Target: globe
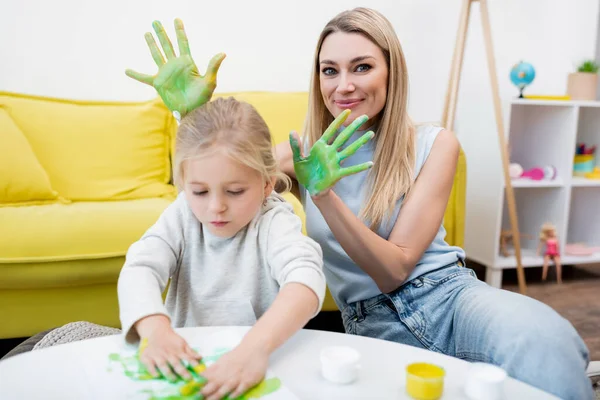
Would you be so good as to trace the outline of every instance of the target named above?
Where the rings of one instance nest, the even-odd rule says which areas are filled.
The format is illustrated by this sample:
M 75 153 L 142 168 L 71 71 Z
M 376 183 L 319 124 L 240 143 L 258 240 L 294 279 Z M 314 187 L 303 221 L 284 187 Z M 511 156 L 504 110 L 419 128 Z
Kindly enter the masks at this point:
M 510 78 L 513 84 L 519 88 L 520 93 L 519 98 L 523 98 L 523 91 L 526 86 L 532 83 L 535 77 L 535 69 L 531 64 L 526 62 L 520 61 L 519 63 L 515 64 L 512 68 L 510 72 Z

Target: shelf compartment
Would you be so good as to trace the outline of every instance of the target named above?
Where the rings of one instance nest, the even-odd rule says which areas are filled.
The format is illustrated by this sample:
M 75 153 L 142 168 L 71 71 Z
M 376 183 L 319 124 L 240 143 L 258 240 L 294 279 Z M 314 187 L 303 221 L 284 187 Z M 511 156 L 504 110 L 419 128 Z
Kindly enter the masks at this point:
M 548 187 L 557 187 L 560 183 L 572 176 L 572 159 L 565 157 L 565 149 L 573 149 L 574 153 L 575 131 L 578 120 L 578 109 L 571 106 L 558 106 L 550 107 L 539 105 L 532 105 L 527 107 L 519 106 L 513 104 L 511 109 L 510 126 L 508 137 L 510 162 L 520 164 L 525 171 L 537 167 L 554 166 L 557 170 L 557 178 L 558 182 L 548 181 L 540 185 Z
M 541 266 L 543 260 L 541 256 L 536 256 L 536 251 L 539 244 L 539 235 L 542 225 L 547 222 L 553 223 L 557 228 L 558 233 L 564 232 L 564 219 L 568 190 L 564 188 L 540 188 L 536 190 L 530 190 L 518 187 L 514 190 L 521 243 L 522 262 L 523 266 Z M 507 249 L 510 255 L 506 257 L 499 251 L 496 257 L 495 266 L 501 268 L 516 268 L 516 259 L 514 255 L 514 247 L 512 243 Z M 511 230 L 510 220 L 506 198 L 504 199 L 501 229 L 506 232 Z
M 584 144 L 588 147 L 596 146 L 597 149 L 592 160 L 588 161 L 589 165 L 589 172 L 594 172 L 595 168 L 600 167 L 600 161 L 598 156 L 600 152 L 600 137 L 599 133 L 600 121 L 600 108 L 594 107 L 581 107 L 579 113 L 579 120 L 576 138 L 576 145 Z M 600 186 L 600 180 L 596 179 L 596 180 L 587 179 L 587 182 L 584 181 L 585 177 L 581 176 L 575 176 L 573 171 L 573 185 L 584 186 Z M 572 149 L 573 155 L 575 157 L 575 148 Z
M 576 187 L 572 189 L 569 211 L 568 231 L 566 238 L 566 243 L 582 243 L 590 247 L 596 247 L 600 246 L 600 187 Z

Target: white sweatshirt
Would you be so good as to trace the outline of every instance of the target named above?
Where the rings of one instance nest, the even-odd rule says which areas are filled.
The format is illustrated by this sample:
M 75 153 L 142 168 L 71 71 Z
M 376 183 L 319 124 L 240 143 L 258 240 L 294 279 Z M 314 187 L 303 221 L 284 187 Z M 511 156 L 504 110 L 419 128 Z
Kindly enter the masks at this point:
M 147 230 L 140 240 L 130 246 L 118 282 L 118 295 L 122 328 L 126 342 L 133 343 L 140 339 L 132 326 L 144 316 L 159 314 L 170 316 L 173 327 L 242 325 L 253 325 L 271 305 L 281 287 L 290 282 L 301 283 L 312 289 L 319 299 L 318 312 L 322 306 L 326 290 L 321 247 L 314 241 L 301 233 L 301 219 L 293 213 L 293 207 L 274 191 L 252 221 L 232 238 L 220 238 L 211 234 L 194 216 L 183 192 L 165 210 L 154 225 Z M 170 283 L 165 305 L 161 296 L 170 278 Z

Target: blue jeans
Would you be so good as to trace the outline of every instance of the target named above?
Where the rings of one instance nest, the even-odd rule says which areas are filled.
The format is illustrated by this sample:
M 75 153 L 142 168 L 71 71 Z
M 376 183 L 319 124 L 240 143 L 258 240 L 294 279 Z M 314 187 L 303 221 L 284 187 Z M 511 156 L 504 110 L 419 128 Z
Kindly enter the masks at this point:
M 589 356 L 586 346 L 571 324 L 548 306 L 534 299 L 515 293 L 494 288 L 479 280 L 471 269 L 464 267 L 461 261 L 423 275 L 408 282 L 393 292 L 350 304 L 341 311 L 346 333 L 383 339 L 423 348 L 470 361 L 488 362 L 504 368 L 510 376 L 564 399 L 585 400 L 594 398 L 591 382 L 586 374 Z

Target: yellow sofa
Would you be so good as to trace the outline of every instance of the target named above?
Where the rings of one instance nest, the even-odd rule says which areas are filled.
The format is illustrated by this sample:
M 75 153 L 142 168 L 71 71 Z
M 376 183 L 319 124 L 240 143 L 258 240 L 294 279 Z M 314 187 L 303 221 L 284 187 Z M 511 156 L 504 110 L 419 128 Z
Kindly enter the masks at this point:
M 29 336 L 46 329 L 77 320 L 85 320 L 108 326 L 119 327 L 116 281 L 128 247 L 143 234 L 175 196 L 177 192 L 171 183 L 171 163 L 176 123 L 159 98 L 143 102 L 79 101 L 0 92 L 0 311 L 0 339 Z M 286 140 L 291 129 L 301 130 L 307 99 L 307 93 L 243 93 L 220 94 L 216 97 L 231 95 L 254 104 L 271 128 L 275 144 Z M 465 167 L 462 153 L 451 200 L 444 219 L 450 243 L 461 245 L 464 215 Z M 297 199 L 288 193 L 287 198 L 304 221 L 304 215 Z M 329 293 L 323 310 L 337 310 Z

